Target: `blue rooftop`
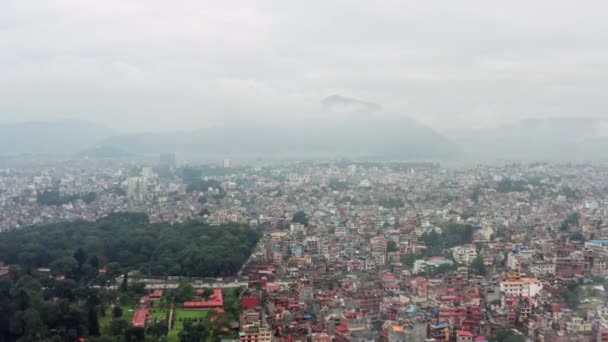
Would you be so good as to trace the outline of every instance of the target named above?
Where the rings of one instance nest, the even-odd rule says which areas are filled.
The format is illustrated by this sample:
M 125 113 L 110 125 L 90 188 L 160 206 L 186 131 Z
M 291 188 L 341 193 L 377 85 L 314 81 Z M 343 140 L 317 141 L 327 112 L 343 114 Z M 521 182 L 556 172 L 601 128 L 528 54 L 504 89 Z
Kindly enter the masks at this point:
M 445 322 L 444 323 L 440 323 L 431 327 L 434 329 L 443 329 L 449 327 L 449 323 Z

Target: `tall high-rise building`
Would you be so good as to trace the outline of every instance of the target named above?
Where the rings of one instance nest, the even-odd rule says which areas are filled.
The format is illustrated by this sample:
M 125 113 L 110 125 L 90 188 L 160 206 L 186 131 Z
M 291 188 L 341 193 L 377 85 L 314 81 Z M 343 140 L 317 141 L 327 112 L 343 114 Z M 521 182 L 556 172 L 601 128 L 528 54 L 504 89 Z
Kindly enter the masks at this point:
M 147 181 L 145 177 L 138 176 L 136 177 L 129 177 L 127 181 L 127 194 L 129 199 L 136 200 L 142 200 L 145 198 L 147 191 Z
M 143 167 L 142 170 L 142 176 L 148 180 L 155 177 L 155 175 L 154 170 L 150 167 Z
M 229 168 L 230 166 L 230 159 L 224 159 L 223 162 L 223 167 L 225 168 Z
M 375 260 L 376 264 L 385 265 L 387 257 L 387 250 L 388 240 L 382 236 L 376 236 L 370 239 L 372 256 Z
M 160 156 L 160 165 L 161 167 L 165 167 L 170 169 L 174 169 L 176 164 L 175 161 L 175 153 L 162 153 Z

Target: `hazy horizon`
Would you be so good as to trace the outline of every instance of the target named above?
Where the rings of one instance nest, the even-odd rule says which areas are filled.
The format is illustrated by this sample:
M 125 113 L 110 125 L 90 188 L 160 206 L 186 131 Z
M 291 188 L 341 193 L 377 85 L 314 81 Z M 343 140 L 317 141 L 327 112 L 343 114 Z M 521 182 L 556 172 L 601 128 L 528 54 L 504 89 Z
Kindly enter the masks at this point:
M 583 4 L 561 1 L 490 3 L 479 0 L 455 3 L 441 1 L 368 3 L 351 1 L 290 3 L 270 1 L 210 3 L 188 0 L 176 4 L 158 0 L 56 0 L 39 3 L 9 0 L 0 5 L 0 93 L 0 124 L 20 122 L 77 119 L 93 122 L 125 133 L 187 130 L 235 123 L 274 122 L 285 123 L 326 119 L 330 115 L 353 114 L 350 106 L 327 113 L 319 102 L 336 93 L 387 112 L 407 116 L 440 132 L 470 128 L 486 128 L 530 118 L 569 117 L 592 117 L 608 120 L 608 98 L 602 92 L 608 80 L 608 23 L 602 18 L 608 5 L 600 1 L 588 1 Z

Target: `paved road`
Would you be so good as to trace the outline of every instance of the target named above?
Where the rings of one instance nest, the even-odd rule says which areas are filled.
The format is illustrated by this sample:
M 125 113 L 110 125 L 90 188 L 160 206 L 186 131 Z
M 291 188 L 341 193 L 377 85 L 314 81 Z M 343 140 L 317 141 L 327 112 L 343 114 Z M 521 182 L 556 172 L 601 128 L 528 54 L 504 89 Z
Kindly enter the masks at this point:
M 192 283 L 193 287 L 198 289 L 203 288 L 230 288 L 247 287 L 249 283 L 245 282 L 227 282 L 225 283 Z M 176 282 L 165 282 L 163 283 L 146 284 L 144 288 L 153 290 L 160 289 L 176 289 L 180 284 Z M 107 289 L 115 290 L 120 287 L 115 285 L 113 286 L 108 286 Z
M 246 282 L 238 282 L 236 283 L 232 282 L 230 283 L 207 283 L 199 284 L 193 283 L 192 286 L 197 289 L 204 288 L 232 288 L 245 287 L 249 284 Z M 146 289 L 174 289 L 178 287 L 180 283 L 168 283 L 170 282 L 162 284 L 146 284 Z

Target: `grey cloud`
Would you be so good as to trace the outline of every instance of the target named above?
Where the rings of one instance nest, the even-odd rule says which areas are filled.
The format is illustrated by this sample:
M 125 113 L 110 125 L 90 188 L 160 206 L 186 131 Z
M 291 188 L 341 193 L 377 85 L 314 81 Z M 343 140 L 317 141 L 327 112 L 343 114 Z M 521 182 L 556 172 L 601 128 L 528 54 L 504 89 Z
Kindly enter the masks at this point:
M 0 9 L 0 122 L 76 117 L 131 131 L 191 128 L 244 120 L 267 121 L 322 117 L 317 103 L 333 93 L 381 104 L 387 111 L 401 113 L 442 130 L 470 126 L 490 126 L 529 117 L 568 116 L 606 116 L 608 101 L 602 92 L 608 86 L 608 24 L 603 17 L 608 5 L 601 1 L 574 2 L 557 0 L 491 2 L 479 0 L 454 2 L 438 1 L 251 1 L 79 0 L 4 0 Z

